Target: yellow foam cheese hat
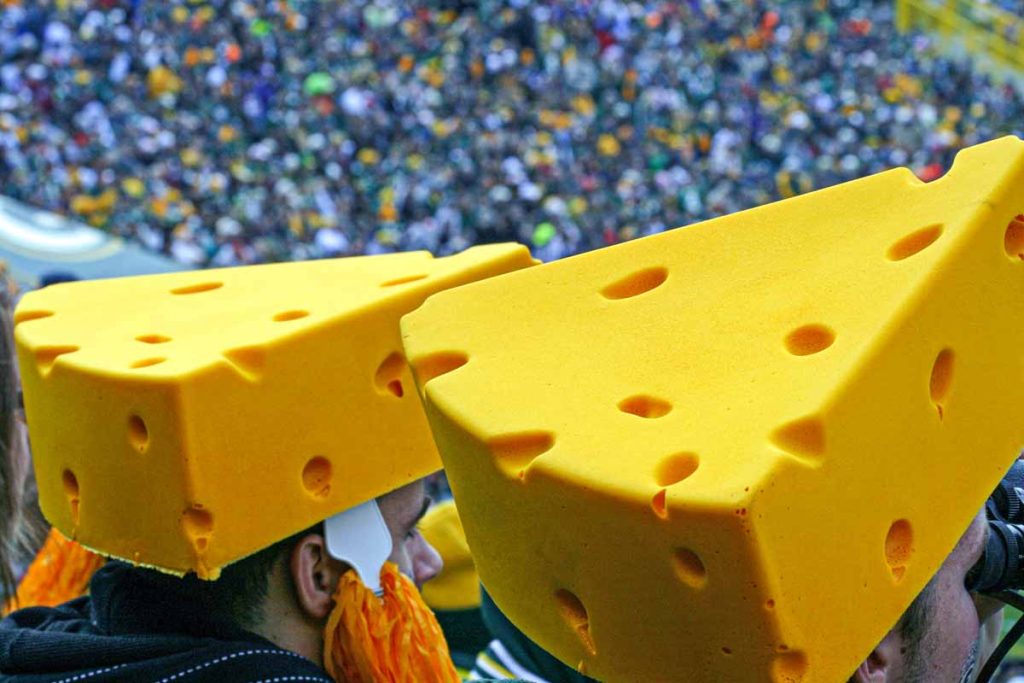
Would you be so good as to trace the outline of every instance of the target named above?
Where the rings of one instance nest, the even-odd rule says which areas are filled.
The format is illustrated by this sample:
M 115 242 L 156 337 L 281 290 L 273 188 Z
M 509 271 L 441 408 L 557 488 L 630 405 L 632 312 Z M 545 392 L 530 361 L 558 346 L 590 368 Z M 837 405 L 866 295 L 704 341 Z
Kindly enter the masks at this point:
M 479 580 L 454 500 L 447 500 L 433 506 L 419 524 L 420 531 L 429 544 L 439 553 L 443 561 L 443 567 L 440 573 L 422 586 L 421 591 L 425 602 L 435 610 L 457 610 L 480 609 L 481 597 Z
M 542 647 L 597 679 L 616 682 L 672 680 L 692 683 L 733 681 L 824 682 L 846 680 L 936 571 L 1024 445 L 1024 153 L 1024 142 L 1011 136 L 964 151 L 946 177 L 927 185 L 902 168 L 800 197 L 437 294 L 402 321 L 404 341 L 459 508 L 481 580 L 504 613 Z
M 442 467 L 400 345 L 398 320 L 434 292 L 533 264 L 526 248 L 518 245 L 492 245 L 436 260 L 426 252 L 350 258 L 63 284 L 27 294 L 15 312 L 15 332 L 42 510 L 49 521 L 66 535 L 103 554 L 177 573 L 193 570 L 203 578 L 216 578 L 220 568 L 339 512 L 404 485 Z

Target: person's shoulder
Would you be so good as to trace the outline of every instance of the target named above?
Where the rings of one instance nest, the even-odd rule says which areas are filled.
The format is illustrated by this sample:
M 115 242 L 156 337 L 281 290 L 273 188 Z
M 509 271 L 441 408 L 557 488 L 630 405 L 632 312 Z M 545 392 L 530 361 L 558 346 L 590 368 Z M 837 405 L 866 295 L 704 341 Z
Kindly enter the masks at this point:
M 272 646 L 237 643 L 213 643 L 196 651 L 176 662 L 167 661 L 163 668 L 162 677 L 154 678 L 154 683 L 172 683 L 180 679 L 192 683 L 333 683 L 324 670 L 312 661 L 298 654 Z
M 153 683 L 333 683 L 324 670 L 311 660 L 267 642 L 250 642 L 151 634 L 111 636 L 95 632 L 37 632 L 30 629 L 0 629 L 0 680 L 12 683 L 74 683 L 88 679 L 89 683 L 123 683 L 143 681 Z

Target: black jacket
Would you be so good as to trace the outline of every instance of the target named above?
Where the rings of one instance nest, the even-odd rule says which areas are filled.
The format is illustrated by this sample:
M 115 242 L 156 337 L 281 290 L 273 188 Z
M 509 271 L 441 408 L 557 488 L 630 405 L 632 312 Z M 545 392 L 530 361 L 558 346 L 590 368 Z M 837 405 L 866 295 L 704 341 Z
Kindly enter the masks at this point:
M 29 608 L 14 613 L 0 623 L 0 683 L 108 683 L 114 681 L 140 683 L 332 683 L 323 670 L 312 661 L 278 647 L 259 636 L 200 612 L 180 597 L 154 590 L 126 565 L 109 561 L 94 577 L 90 585 L 91 596 L 77 599 L 56 608 Z
M 557 659 L 532 641 L 503 614 L 485 589 L 481 585 L 482 603 L 481 608 L 484 622 L 494 638 L 502 644 L 507 652 L 522 667 L 549 683 L 598 683 L 597 681 L 581 674 Z

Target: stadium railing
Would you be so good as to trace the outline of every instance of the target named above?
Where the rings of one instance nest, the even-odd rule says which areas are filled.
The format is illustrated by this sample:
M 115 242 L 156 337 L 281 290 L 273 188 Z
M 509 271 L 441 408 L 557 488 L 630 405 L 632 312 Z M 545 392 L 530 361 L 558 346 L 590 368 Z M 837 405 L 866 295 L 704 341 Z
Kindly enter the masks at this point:
M 948 44 L 962 47 L 974 55 L 983 57 L 999 65 L 1024 73 L 1024 19 L 993 5 L 975 0 L 896 0 L 896 26 L 899 31 L 922 30 L 933 33 Z

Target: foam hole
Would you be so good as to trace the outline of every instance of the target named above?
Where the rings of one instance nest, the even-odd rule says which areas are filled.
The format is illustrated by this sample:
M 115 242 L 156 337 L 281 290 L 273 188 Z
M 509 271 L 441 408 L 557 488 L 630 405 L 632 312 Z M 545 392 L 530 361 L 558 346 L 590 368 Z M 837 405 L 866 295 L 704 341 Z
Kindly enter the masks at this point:
M 684 452 L 671 455 L 662 460 L 655 472 L 655 479 L 657 484 L 662 487 L 667 487 L 678 483 L 691 476 L 697 469 L 699 465 L 699 459 L 696 453 Z
M 468 356 L 464 353 L 452 351 L 448 352 L 440 352 L 423 357 L 414 362 L 413 366 L 421 388 L 425 386 L 431 380 L 460 368 L 468 362 Z
M 277 314 L 273 316 L 273 321 L 278 322 L 285 322 L 297 320 L 309 316 L 309 312 L 304 310 L 289 310 Z
M 399 352 L 391 352 L 381 363 L 375 373 L 375 383 L 378 393 L 386 395 L 388 394 L 400 398 L 404 396 L 404 389 L 401 378 L 407 366 L 404 357 Z
M 913 553 L 913 531 L 910 522 L 904 518 L 892 523 L 887 533 L 884 546 L 886 562 L 894 578 L 897 582 L 901 580 Z
M 608 299 L 617 300 L 635 297 L 657 288 L 665 282 L 668 276 L 668 270 L 663 267 L 656 267 L 641 270 L 633 273 L 607 286 L 601 290 L 601 295 Z
M 199 552 L 205 551 L 214 529 L 214 521 L 212 513 L 204 509 L 197 503 L 183 511 L 181 522 L 185 535 Z
M 137 341 L 148 344 L 159 344 L 171 342 L 171 338 L 163 335 L 155 334 L 148 334 L 135 337 Z
M 1016 216 L 1010 223 L 1007 228 L 1004 237 L 1004 247 L 1007 254 L 1011 259 L 1020 260 L 1024 260 L 1024 214 Z
M 248 381 L 259 381 L 266 364 L 266 348 L 259 346 L 250 346 L 248 347 L 240 347 L 224 351 L 222 355 L 242 377 Z
M 662 519 L 667 519 L 668 515 L 666 504 L 667 491 L 663 488 L 658 491 L 652 498 L 651 503 L 651 508 L 658 517 Z
M 698 589 L 703 587 L 707 580 L 707 573 L 705 565 L 699 555 L 691 549 L 685 548 L 677 548 L 672 555 L 672 565 L 677 578 L 685 584 L 692 588 Z
M 171 294 L 178 295 L 185 295 L 201 293 L 215 290 L 221 288 L 224 284 L 221 282 L 205 282 L 179 287 L 171 290 Z
M 780 653 L 773 659 L 771 670 L 771 677 L 772 683 L 802 683 L 808 671 L 808 662 L 805 654 L 798 651 Z
M 793 455 L 814 461 L 822 457 L 826 450 L 826 443 L 825 426 L 822 420 L 815 416 L 809 416 L 786 424 L 777 429 L 771 434 L 770 439 L 775 446 Z
M 302 484 L 307 493 L 317 498 L 323 498 L 330 494 L 332 475 L 332 464 L 327 458 L 320 456 L 315 456 L 306 463 L 302 471 Z
M 128 426 L 128 434 L 130 443 L 133 448 L 141 454 L 148 448 L 149 440 L 149 435 L 147 426 L 143 418 L 136 414 L 129 415 Z
M 73 345 L 60 345 L 58 346 L 49 346 L 41 347 L 35 351 L 35 357 L 37 366 L 41 374 L 45 375 L 49 373 L 60 356 L 78 351 L 80 347 Z
M 830 347 L 835 342 L 835 333 L 825 325 L 817 324 L 808 324 L 793 330 L 784 340 L 786 348 L 791 354 L 798 356 L 805 356 L 819 353 Z
M 13 321 L 15 325 L 25 322 L 46 318 L 54 315 L 54 311 L 42 310 L 17 310 L 14 315 Z
M 165 357 L 154 357 L 152 358 L 142 359 L 132 363 L 130 367 L 133 369 L 138 369 L 152 366 L 163 363 L 167 360 Z
M 902 261 L 919 253 L 937 241 L 942 234 L 944 228 L 942 224 L 935 224 L 910 233 L 891 245 L 885 256 L 891 261 Z
M 526 471 L 535 459 L 553 448 L 555 441 L 554 435 L 549 432 L 539 431 L 532 431 L 502 435 L 488 440 L 488 445 L 495 460 L 495 464 L 506 476 L 524 478 Z
M 69 506 L 73 525 L 77 526 L 79 522 L 80 492 L 79 484 L 76 476 L 71 469 L 65 469 L 62 473 L 62 483 Z
M 952 385 L 955 355 L 951 349 L 947 348 L 939 352 L 933 364 L 929 382 L 929 391 L 931 400 L 937 411 L 940 421 L 944 418 L 946 402 Z
M 561 589 L 556 592 L 555 597 L 558 610 L 564 620 L 576 634 L 587 653 L 592 656 L 598 654 L 590 630 L 589 615 L 582 601 L 573 593 L 565 589 Z
M 637 395 L 626 398 L 617 405 L 620 411 L 643 418 L 650 419 L 659 418 L 667 414 L 671 411 L 672 407 L 671 403 L 659 398 L 647 395 Z

